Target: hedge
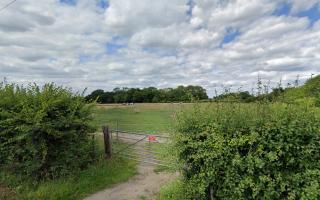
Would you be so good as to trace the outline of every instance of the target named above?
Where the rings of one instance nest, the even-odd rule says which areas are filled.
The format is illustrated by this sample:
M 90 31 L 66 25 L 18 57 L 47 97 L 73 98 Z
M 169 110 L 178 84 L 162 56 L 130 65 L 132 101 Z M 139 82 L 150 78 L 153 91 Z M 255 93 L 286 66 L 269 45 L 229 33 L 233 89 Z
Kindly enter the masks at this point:
M 0 164 L 1 170 L 5 170 L 11 173 L 29 177 L 40 178 L 62 176 L 87 167 L 94 159 L 93 142 L 87 133 L 94 131 L 91 125 L 92 117 L 92 110 L 91 106 L 86 104 L 84 98 L 79 93 L 74 93 L 69 89 L 57 86 L 53 84 L 47 84 L 42 87 L 35 85 L 30 85 L 26 87 L 11 84 L 13 85 L 0 85 Z
M 209 106 L 198 105 L 191 109 L 178 113 L 176 120 L 176 131 L 173 137 L 176 151 L 186 187 L 188 199 L 316 199 L 320 199 L 320 123 L 319 112 L 313 107 L 285 105 L 231 104 L 214 104 Z

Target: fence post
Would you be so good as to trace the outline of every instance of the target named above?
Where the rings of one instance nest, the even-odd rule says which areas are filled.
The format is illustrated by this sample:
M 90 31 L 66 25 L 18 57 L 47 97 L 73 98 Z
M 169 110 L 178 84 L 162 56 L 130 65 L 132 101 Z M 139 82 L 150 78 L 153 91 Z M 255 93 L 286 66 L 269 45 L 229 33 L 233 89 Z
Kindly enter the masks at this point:
M 109 131 L 109 127 L 108 126 L 104 126 L 102 127 L 103 131 L 104 139 L 105 157 L 106 159 L 110 159 L 112 156 L 111 138 L 110 135 Z
M 212 186 L 212 185 L 209 186 L 210 192 L 210 200 L 214 200 L 214 190 Z
M 117 128 L 116 133 L 117 140 L 119 140 L 119 136 L 118 135 L 119 131 L 119 127 L 118 120 L 116 122 L 116 130 Z

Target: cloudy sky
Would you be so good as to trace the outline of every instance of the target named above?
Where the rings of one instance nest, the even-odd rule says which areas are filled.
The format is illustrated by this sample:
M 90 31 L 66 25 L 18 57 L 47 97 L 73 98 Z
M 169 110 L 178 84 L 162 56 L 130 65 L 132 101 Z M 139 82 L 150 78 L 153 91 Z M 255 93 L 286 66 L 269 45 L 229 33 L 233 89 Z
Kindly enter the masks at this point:
M 7 77 L 8 81 L 22 83 L 35 82 L 39 83 L 54 82 L 80 90 L 86 88 L 90 91 L 99 88 L 110 90 L 116 87 L 138 87 L 155 86 L 160 88 L 191 84 L 200 85 L 206 88 L 211 97 L 215 88 L 225 86 L 249 88 L 256 82 L 258 75 L 273 85 L 281 79 L 285 82 L 292 81 L 299 75 L 302 82 L 311 75 L 320 73 L 320 0 L 156 0 L 18 0 L 7 8 L 0 11 L 0 78 Z M 6 5 L 11 0 L 0 0 L 0 8 Z

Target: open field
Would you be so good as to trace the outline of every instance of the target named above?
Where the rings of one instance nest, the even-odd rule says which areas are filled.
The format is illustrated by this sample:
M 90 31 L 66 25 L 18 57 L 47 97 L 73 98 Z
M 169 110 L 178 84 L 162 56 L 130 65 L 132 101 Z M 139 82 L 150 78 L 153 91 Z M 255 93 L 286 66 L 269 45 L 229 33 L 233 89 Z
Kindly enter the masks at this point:
M 172 119 L 174 113 L 182 108 L 192 104 L 154 103 L 145 103 L 141 104 L 128 105 L 114 104 L 108 104 L 98 105 L 94 116 L 95 120 L 95 126 L 100 127 L 103 125 L 109 125 L 113 129 L 117 129 L 117 122 L 119 130 L 154 133 L 160 134 L 163 133 L 167 133 L 171 131 Z

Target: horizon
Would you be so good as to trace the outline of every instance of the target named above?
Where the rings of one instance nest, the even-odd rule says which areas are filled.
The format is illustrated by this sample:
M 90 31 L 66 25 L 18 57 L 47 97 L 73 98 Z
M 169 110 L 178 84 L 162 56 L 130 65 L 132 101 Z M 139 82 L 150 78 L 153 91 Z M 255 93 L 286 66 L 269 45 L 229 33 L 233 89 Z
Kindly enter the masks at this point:
M 229 87 L 240 88 L 250 91 L 258 76 L 265 82 L 270 81 L 271 85 L 275 85 L 282 79 L 283 84 L 292 83 L 299 77 L 301 84 L 313 75 L 320 74 L 320 46 L 315 44 L 320 44 L 320 2 L 316 0 L 303 1 L 295 0 L 258 0 L 253 2 L 237 0 L 231 1 L 181 0 L 165 0 L 161 1 L 141 0 L 134 1 L 118 0 L 49 0 L 45 1 L 25 0 L 18 0 L 0 11 L 0 78 L 6 77 L 8 81 L 23 84 L 34 82 L 41 84 L 51 82 L 81 91 L 87 88 L 89 93 L 97 89 L 109 91 L 116 87 L 141 88 L 149 87 L 164 88 L 191 85 L 197 85 L 206 89 L 209 97 L 213 96 L 215 88 Z M 0 9 L 11 1 L 0 2 Z

